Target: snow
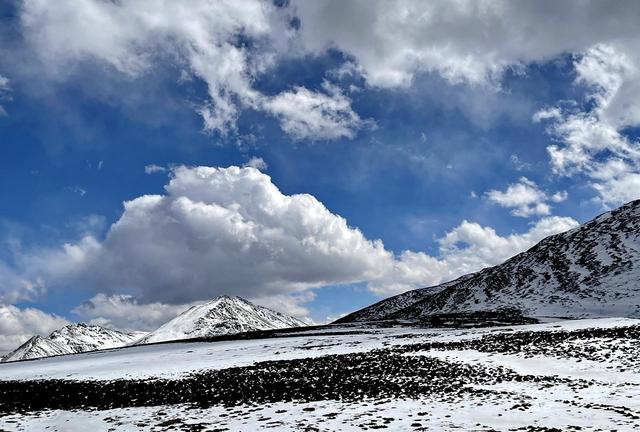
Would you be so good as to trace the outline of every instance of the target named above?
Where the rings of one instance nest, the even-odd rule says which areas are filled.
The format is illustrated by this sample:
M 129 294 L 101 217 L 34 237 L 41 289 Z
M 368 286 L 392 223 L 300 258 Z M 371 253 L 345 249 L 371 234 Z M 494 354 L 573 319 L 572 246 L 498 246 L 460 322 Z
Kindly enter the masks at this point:
M 626 431 L 638 426 L 637 416 L 640 411 L 640 372 L 637 367 L 626 367 L 621 358 L 610 356 L 607 361 L 595 361 L 579 357 L 577 348 L 613 350 L 619 345 L 633 355 L 635 339 L 608 339 L 590 338 L 565 341 L 548 354 L 482 352 L 474 350 L 450 349 L 411 352 L 404 355 L 430 356 L 456 363 L 507 368 L 522 376 L 559 377 L 556 381 L 514 380 L 488 385 L 469 385 L 489 392 L 407 398 L 366 399 L 355 401 L 322 400 L 313 402 L 281 402 L 223 407 L 198 408 L 188 405 L 171 405 L 103 410 L 44 411 L 11 414 L 0 417 L 0 431 L 122 431 L 189 430 L 189 426 L 206 425 L 208 429 L 293 431 L 310 429 L 355 431 L 385 427 L 389 430 L 513 430 L 533 427 L 591 431 L 606 430 Z M 554 332 L 598 328 L 613 328 L 640 325 L 640 320 L 621 318 L 570 320 L 520 326 L 474 329 L 381 328 L 365 327 L 355 334 L 356 326 L 348 325 L 297 332 L 293 335 L 264 339 L 144 345 L 0 365 L 0 380 L 51 378 L 86 379 L 142 378 L 177 378 L 196 371 L 248 365 L 267 360 L 300 358 L 368 351 L 372 349 L 432 341 L 450 342 L 474 339 L 489 335 L 536 331 Z
M 382 301 L 344 317 L 339 322 L 370 321 L 394 319 L 411 320 L 427 318 L 433 314 L 493 310 L 503 307 L 517 308 L 526 316 L 543 316 L 589 318 L 619 316 L 640 317 L 640 287 L 637 282 L 640 278 L 640 200 L 627 204 L 572 230 L 546 238 L 527 251 L 511 258 L 503 263 L 437 286 L 410 291 Z
M 217 407 L 201 409 L 181 405 L 120 409 L 101 411 L 51 411 L 26 415 L 11 415 L 0 419 L 0 426 L 8 431 L 26 430 L 31 431 L 141 431 L 166 430 L 158 425 L 195 425 L 202 424 L 234 431 L 255 431 L 262 430 L 295 431 L 317 428 L 321 430 L 359 431 L 372 426 L 386 426 L 387 430 L 476 430 L 481 431 L 523 428 L 532 425 L 569 430 L 574 426 L 586 431 L 609 430 L 627 431 L 635 427 L 635 421 L 618 412 L 585 406 L 589 400 L 601 400 L 586 392 L 577 394 L 565 388 L 553 389 L 542 389 L 526 385 L 510 385 L 503 388 L 515 393 L 511 398 L 496 398 L 490 399 L 468 398 L 453 402 L 435 400 L 431 398 L 356 402 L 321 401 L 306 403 L 284 402 L 261 406 Z M 600 398 L 609 397 L 612 405 L 627 406 L 637 412 L 640 404 L 627 396 L 638 396 L 623 389 L 617 393 L 601 387 Z M 522 399 L 531 405 L 524 409 L 513 408 Z M 580 401 L 586 399 L 583 406 L 572 406 L 565 401 Z
M 360 334 L 349 334 L 350 329 L 343 329 L 345 334 L 337 336 L 331 335 L 282 337 L 266 339 L 242 340 L 207 342 L 181 342 L 162 344 L 132 346 L 121 349 L 100 351 L 0 365 L 0 380 L 15 380 L 51 378 L 83 380 L 88 379 L 108 380 L 120 378 L 174 378 L 205 369 L 218 369 L 250 365 L 260 361 L 315 357 L 328 354 L 339 354 L 362 351 L 383 347 L 385 342 L 400 335 L 422 335 L 428 337 L 431 331 L 427 332 L 423 329 L 396 329 L 370 330 Z M 415 339 L 401 339 L 399 343 L 410 343 Z
M 46 337 L 34 336 L 0 360 L 7 362 L 122 347 L 134 343 L 143 344 L 203 337 L 225 335 L 260 330 L 273 330 L 294 327 L 303 327 L 307 325 L 298 319 L 255 305 L 239 297 L 220 296 L 203 304 L 194 306 L 151 333 L 141 332 L 121 332 L 96 325 L 72 324 L 55 331 Z
M 322 332 L 304 333 L 264 339 L 219 341 L 211 342 L 181 342 L 135 346 L 20 362 L 0 364 L 0 380 L 24 380 L 49 378 L 83 380 L 110 380 L 120 378 L 142 379 L 159 378 L 175 378 L 202 370 L 246 366 L 262 361 L 316 357 L 324 355 L 367 351 L 390 346 L 432 341 L 453 341 L 479 337 L 496 331 L 561 330 L 574 330 L 593 327 L 608 328 L 640 324 L 640 320 L 621 318 L 574 320 L 521 326 L 475 329 L 434 329 L 397 327 L 393 328 L 365 328 L 355 334 L 353 326 L 332 326 Z
M 424 355 L 446 360 L 459 361 L 474 364 L 484 364 L 494 366 L 504 366 L 522 375 L 555 376 L 562 378 L 569 378 L 604 381 L 614 384 L 624 384 L 631 383 L 640 385 L 640 375 L 630 371 L 620 372 L 609 368 L 607 364 L 593 361 L 562 358 L 562 359 L 539 355 L 524 358 L 520 356 L 497 353 L 486 353 L 473 350 L 450 350 L 446 351 L 435 351 L 412 353 L 407 355 Z
M 44 357 L 121 347 L 137 341 L 147 333 L 141 332 L 121 332 L 96 325 L 72 324 L 54 331 L 46 337 L 34 336 L 15 350 L 4 357 L 2 361 L 7 362 Z
M 260 330 L 270 330 L 306 326 L 303 322 L 295 318 L 280 313 L 261 306 L 255 305 L 246 300 L 239 297 L 221 296 L 203 304 L 194 306 L 149 334 L 137 343 L 141 344 L 230 334 Z

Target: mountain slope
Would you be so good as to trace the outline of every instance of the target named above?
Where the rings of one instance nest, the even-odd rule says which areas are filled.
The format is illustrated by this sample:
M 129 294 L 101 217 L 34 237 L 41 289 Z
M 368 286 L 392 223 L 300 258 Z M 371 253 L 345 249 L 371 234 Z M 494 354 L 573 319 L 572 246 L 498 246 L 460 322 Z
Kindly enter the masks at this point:
M 616 316 L 640 317 L 640 199 L 606 213 L 575 229 L 546 238 L 530 249 L 497 266 L 484 269 L 438 286 L 411 291 L 388 299 L 343 317 L 338 322 L 366 321 L 392 319 L 420 319 L 434 314 L 498 309 L 504 307 L 515 307 L 528 316 L 545 317 L 572 317 L 576 318 Z
M 146 334 L 142 332 L 135 332 L 127 333 L 109 329 L 96 325 L 88 325 L 80 323 L 68 325 L 53 332 L 47 338 L 36 335 L 1 360 L 5 362 L 75 353 L 120 347 L 133 343 Z
M 174 340 L 231 334 L 259 330 L 266 330 L 305 326 L 303 322 L 295 318 L 280 313 L 261 306 L 255 305 L 239 297 L 220 296 L 206 303 L 192 307 L 177 317 L 163 325 L 140 340 L 138 344 L 150 343 Z

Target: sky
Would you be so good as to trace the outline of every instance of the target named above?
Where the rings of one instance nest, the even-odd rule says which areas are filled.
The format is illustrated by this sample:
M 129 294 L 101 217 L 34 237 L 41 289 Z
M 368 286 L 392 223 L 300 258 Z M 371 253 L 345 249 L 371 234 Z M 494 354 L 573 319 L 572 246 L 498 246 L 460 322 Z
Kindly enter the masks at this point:
M 265 306 L 320 324 L 387 297 L 415 288 L 434 285 L 500 262 L 527 249 L 548 235 L 571 229 L 607 210 L 640 197 L 640 97 L 639 2 L 590 1 L 299 1 L 3 0 L 0 11 L 0 352 L 12 349 L 33 334 L 45 334 L 69 322 L 92 322 L 118 329 L 152 330 L 193 304 L 224 294 L 238 295 Z

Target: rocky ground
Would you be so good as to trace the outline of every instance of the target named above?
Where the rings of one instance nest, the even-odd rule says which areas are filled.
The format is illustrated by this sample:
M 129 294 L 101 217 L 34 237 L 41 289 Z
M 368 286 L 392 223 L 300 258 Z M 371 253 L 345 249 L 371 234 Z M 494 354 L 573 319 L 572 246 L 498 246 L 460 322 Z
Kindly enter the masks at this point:
M 409 430 L 632 430 L 640 427 L 640 324 L 614 327 L 573 328 L 561 325 L 538 329 L 534 326 L 470 330 L 462 337 L 443 339 L 426 337 L 420 331 L 398 334 L 396 343 L 388 339 L 379 347 L 365 351 L 272 361 L 261 361 L 252 365 L 194 372 L 179 378 L 92 380 L 17 380 L 0 382 L 0 428 L 6 430 L 84 430 L 221 430 L 364 430 L 368 429 Z M 322 340 L 340 343 L 340 335 Z

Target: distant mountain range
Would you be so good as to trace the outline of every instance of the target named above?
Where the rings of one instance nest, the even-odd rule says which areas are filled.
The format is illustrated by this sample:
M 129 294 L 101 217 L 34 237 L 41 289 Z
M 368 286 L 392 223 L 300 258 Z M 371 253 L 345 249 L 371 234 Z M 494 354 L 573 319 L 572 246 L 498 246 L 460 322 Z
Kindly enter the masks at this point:
M 34 336 L 15 350 L 2 358 L 2 362 L 6 362 L 82 352 L 120 347 L 130 344 L 138 340 L 146 334 L 145 332 L 122 332 L 95 325 L 88 325 L 80 323 L 68 325 L 44 337 L 38 335 Z
M 413 290 L 384 300 L 339 319 L 336 323 L 389 320 L 421 320 L 437 314 L 481 311 L 514 308 L 531 317 L 581 318 L 594 317 L 640 317 L 640 200 L 629 203 L 613 211 L 605 213 L 575 229 L 546 238 L 530 249 L 500 264 L 437 286 Z
M 442 314 L 469 313 L 504 310 L 516 310 L 528 317 L 571 318 L 604 317 L 640 317 L 640 199 L 606 213 L 575 229 L 546 238 L 530 249 L 500 264 L 437 286 L 410 291 L 387 299 L 341 318 L 335 323 L 394 320 L 425 321 Z M 134 344 L 141 344 L 230 334 L 259 330 L 267 330 L 305 326 L 300 320 L 251 303 L 239 297 L 221 296 L 200 305 L 194 306 L 150 333 L 135 332 L 125 333 L 94 325 L 74 324 L 55 331 L 46 337 L 35 336 L 3 358 L 3 362 L 111 348 Z
M 239 297 L 221 296 L 206 303 L 192 307 L 178 316 L 142 338 L 137 344 L 142 344 L 183 339 L 224 335 L 260 330 L 269 330 L 305 326 L 305 323 L 297 319 L 252 303 Z
M 121 332 L 96 325 L 72 324 L 55 331 L 46 337 L 34 336 L 18 348 L 0 360 L 6 362 L 120 347 L 133 344 L 143 344 L 200 337 L 225 335 L 258 330 L 269 330 L 305 326 L 305 323 L 297 319 L 252 303 L 239 297 L 221 296 L 203 304 L 192 307 L 151 333 L 141 332 Z

